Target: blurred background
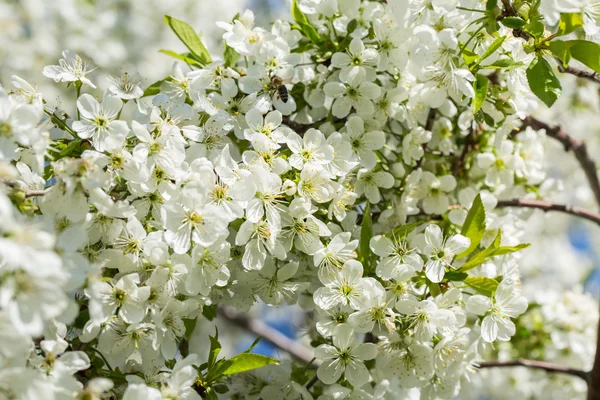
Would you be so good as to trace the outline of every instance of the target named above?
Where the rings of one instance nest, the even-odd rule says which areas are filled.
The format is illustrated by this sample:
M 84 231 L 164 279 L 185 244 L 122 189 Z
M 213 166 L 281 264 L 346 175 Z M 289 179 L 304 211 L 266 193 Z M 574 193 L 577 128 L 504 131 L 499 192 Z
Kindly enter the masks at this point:
M 163 15 L 167 14 L 186 21 L 200 32 L 207 47 L 215 54 L 221 54 L 223 31 L 215 25 L 215 21 L 230 21 L 235 14 L 249 8 L 254 11 L 257 25 L 267 26 L 276 18 L 288 18 L 289 1 L 283 0 L 0 0 L 0 83 L 6 88 L 10 87 L 10 76 L 15 74 L 36 85 L 50 103 L 73 96 L 73 91 L 65 91 L 65 85 L 56 85 L 41 73 L 43 66 L 57 63 L 63 50 L 68 49 L 76 52 L 98 69 L 90 77 L 102 89 L 107 86 L 105 75 L 126 72 L 140 75 L 144 87 L 170 74 L 173 59 L 157 51 L 161 49 L 184 51 L 183 46 L 163 21 Z M 557 213 L 546 214 L 536 211 L 526 211 L 534 215 L 522 225 L 524 236 L 533 245 L 524 252 L 520 265 L 525 293 L 531 302 L 543 304 L 561 296 L 566 290 L 590 293 L 597 298 L 600 291 L 600 227 Z M 570 135 L 588 142 L 589 152 L 600 163 L 600 106 L 598 86 L 563 75 L 563 95 L 553 108 L 540 110 L 538 117 L 551 124 L 561 124 Z M 546 146 L 548 178 L 543 186 L 542 195 L 551 194 L 552 201 L 578 205 L 595 211 L 596 206 L 582 171 L 572 155 L 567 155 L 558 143 L 548 139 Z M 267 310 L 253 310 L 262 320 L 290 337 L 302 336 L 303 315 L 298 306 Z M 492 398 L 508 398 L 510 391 L 506 391 L 506 385 L 525 386 L 516 381 L 530 378 L 517 371 L 494 371 L 498 384 L 506 393 L 495 395 L 488 390 L 486 395 Z M 229 335 L 231 354 L 246 348 L 255 338 L 240 331 L 240 335 Z M 255 350 L 265 354 L 286 357 L 270 345 L 262 343 Z M 215 331 L 208 325 L 198 330 L 195 340 L 206 340 L 206 335 Z M 526 398 L 569 398 L 555 394 L 548 397 L 521 393 Z

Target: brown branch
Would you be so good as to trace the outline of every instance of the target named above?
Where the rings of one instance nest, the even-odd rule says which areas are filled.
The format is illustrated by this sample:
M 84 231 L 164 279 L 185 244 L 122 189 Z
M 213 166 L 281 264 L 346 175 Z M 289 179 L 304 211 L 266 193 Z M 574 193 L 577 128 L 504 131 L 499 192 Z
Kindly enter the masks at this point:
M 247 316 L 246 314 L 240 313 L 231 308 L 225 307 L 217 307 L 218 314 L 231 323 L 258 336 L 260 336 L 266 341 L 291 355 L 295 358 L 307 364 L 312 364 L 317 366 L 321 363 L 317 360 L 313 359 L 313 351 L 291 339 L 277 330 L 270 327 L 262 321 Z
M 494 361 L 480 362 L 475 365 L 479 368 L 500 368 L 521 366 L 536 369 L 540 369 L 552 373 L 561 373 L 579 377 L 587 382 L 589 381 L 590 377 L 589 373 L 581 370 L 574 369 L 560 365 L 541 361 L 534 360 L 518 359 L 519 360 L 503 361 Z
M 566 204 L 557 204 L 545 201 L 520 199 L 515 199 L 511 200 L 504 200 L 498 201 L 497 206 L 498 208 L 509 207 L 515 207 L 539 209 L 545 212 L 554 211 L 566 213 L 588 220 L 600 225 L 600 214 L 595 213 L 582 208 Z
M 46 194 L 49 190 L 49 188 L 43 189 L 29 189 L 20 187 L 20 186 L 13 182 L 1 182 L 3 183 L 7 186 L 13 189 L 18 191 L 22 191 L 25 195 L 26 198 L 33 197 L 42 196 Z
M 600 74 L 596 72 L 592 71 L 588 71 L 569 66 L 565 67 L 564 66 L 561 60 L 557 59 L 557 65 L 559 72 L 573 75 L 579 78 L 587 79 L 596 83 L 600 83 Z
M 460 157 L 456 161 L 453 168 L 453 174 L 455 177 L 459 175 L 459 172 L 461 172 L 464 166 L 466 158 L 472 145 L 474 141 L 475 129 L 471 126 L 470 130 L 468 134 L 465 139 L 465 143 L 462 151 Z M 478 126 L 477 130 L 481 130 L 481 126 Z
M 551 126 L 530 116 L 523 120 L 523 127 L 529 126 L 536 130 L 544 129 L 547 135 L 553 138 L 561 143 L 566 151 L 572 151 L 583 169 L 597 203 L 600 207 L 600 184 L 595 163 L 590 157 L 585 143 L 568 135 L 563 129 L 558 126 Z

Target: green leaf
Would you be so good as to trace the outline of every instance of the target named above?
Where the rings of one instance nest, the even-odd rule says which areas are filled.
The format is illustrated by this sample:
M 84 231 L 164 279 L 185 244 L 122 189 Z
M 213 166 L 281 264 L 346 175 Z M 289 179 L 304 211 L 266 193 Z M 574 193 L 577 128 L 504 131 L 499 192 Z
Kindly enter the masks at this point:
M 143 94 L 143 97 L 149 96 L 153 96 L 160 93 L 160 87 L 162 83 L 166 81 L 165 79 L 155 82 L 146 89 Z
M 189 57 L 184 53 L 185 54 L 180 54 L 170 50 L 161 49 L 159 52 L 167 55 L 182 61 L 190 65 L 192 65 L 200 67 L 202 66 L 196 59 Z
M 499 282 L 494 279 L 485 277 L 477 276 L 469 277 L 464 280 L 465 284 L 477 291 L 477 292 L 486 296 L 491 297 L 496 290 L 498 286 Z
M 224 62 L 225 66 L 230 67 L 234 67 L 237 63 L 239 59 L 240 55 L 236 50 L 229 46 L 224 42 Z
M 474 112 L 476 113 L 480 109 L 484 102 L 487 96 L 489 82 L 488 77 L 480 74 L 478 74 L 473 84 L 475 95 L 473 102 Z
M 370 203 L 367 201 L 363 216 L 360 237 L 359 246 L 360 250 L 360 254 L 363 261 L 363 265 L 367 268 L 369 264 L 370 258 L 370 246 L 369 248 L 370 241 L 373 235 L 372 226 L 372 217 L 370 211 Z
M 164 18 L 167 24 L 195 57 L 201 66 L 203 66 L 211 63 L 212 59 L 208 51 L 192 27 L 187 23 L 167 15 L 165 15 Z
M 404 238 L 415 229 L 420 225 L 423 223 L 421 222 L 412 222 L 414 223 L 410 223 L 397 227 L 391 231 L 391 236 L 392 236 L 398 239 L 400 239 Z M 388 236 L 390 235 L 385 235 Z
M 478 55 L 469 49 L 468 48 L 464 48 L 462 52 L 462 56 L 464 60 L 467 65 L 470 65 L 477 62 L 480 58 L 479 55 Z
M 250 353 L 254 348 L 262 339 L 262 337 L 260 336 L 256 338 L 249 348 L 244 351 L 244 353 Z
M 280 362 L 278 360 L 273 358 L 258 354 L 245 353 L 241 353 L 228 360 L 232 363 L 223 371 L 223 375 L 228 376 L 252 370 L 260 368 L 269 365 L 273 364 L 277 364 Z
M 600 74 L 600 46 L 599 44 L 583 40 L 575 40 L 573 41 L 569 41 L 566 43 L 570 45 L 570 53 L 573 58 L 579 61 L 596 72 Z
M 187 340 L 190 340 L 191 336 L 192 335 L 197 323 L 197 318 L 193 318 L 195 319 L 183 319 L 184 325 L 186 330 L 185 331 L 185 336 Z
M 210 347 L 208 361 L 208 368 L 212 367 L 216 362 L 219 353 L 222 347 L 221 346 L 220 342 L 218 340 L 218 329 L 219 328 L 215 327 L 216 332 L 214 338 L 213 336 L 209 336 L 210 342 Z
M 502 231 L 499 231 L 496 237 L 490 246 L 480 252 L 476 254 L 469 260 L 458 270 L 461 272 L 465 272 L 480 265 L 484 262 L 493 257 L 507 254 L 519 251 L 530 246 L 530 244 L 521 244 L 514 246 L 500 246 L 502 235 Z
M 441 289 L 439 283 L 434 283 L 428 280 L 427 281 L 427 285 L 429 289 L 432 296 L 433 297 L 435 297 L 441 294 Z
M 293 0 L 292 9 L 292 14 L 293 18 L 297 23 L 299 25 L 300 29 L 313 43 L 320 44 L 322 40 L 317 31 L 315 27 L 310 24 L 306 16 L 300 9 L 298 5 L 297 0 Z
M 526 74 L 529 85 L 533 93 L 549 107 L 551 107 L 561 94 L 561 86 L 550 65 L 543 57 L 537 56 L 531 63 L 527 69 Z
M 529 33 L 536 38 L 540 38 L 544 33 L 545 29 L 545 25 L 540 21 L 536 19 L 532 19 L 528 24 L 523 27 L 523 31 L 524 30 Z
M 496 39 L 484 53 L 481 57 L 477 64 L 479 64 L 484 60 L 493 54 L 497 49 L 501 47 L 502 44 L 506 38 L 507 37 L 503 36 Z
M 487 0 L 486 5 L 486 10 L 492 10 L 496 8 L 497 6 L 497 0 Z
M 468 274 L 463 272 L 455 271 L 452 271 L 445 273 L 444 278 L 445 279 L 449 281 L 463 281 L 468 278 Z
M 209 305 L 204 305 L 202 311 L 202 315 L 210 321 L 211 321 L 216 317 L 217 313 L 217 306 L 216 304 L 213 304 Z
M 469 238 L 471 242 L 469 248 L 457 255 L 457 258 L 465 257 L 472 253 L 478 246 L 484 236 L 486 229 L 486 212 L 479 193 L 475 198 L 471 207 L 466 217 L 461 230 L 461 234 Z
M 566 68 L 570 60 L 571 56 L 570 50 L 570 46 L 567 42 L 556 40 L 549 43 L 549 47 L 551 52 L 558 58 L 562 61 L 564 67 Z
M 480 67 L 483 69 L 508 69 L 506 70 L 514 69 L 520 67 L 524 65 L 522 62 L 518 62 L 510 59 L 500 59 L 492 64 Z
M 521 18 L 517 17 L 504 17 L 500 22 L 505 26 L 512 29 L 519 29 L 526 25 L 527 23 L 526 21 Z
M 347 34 L 348 36 L 355 31 L 359 24 L 357 19 L 354 19 L 350 21 L 347 26 Z
M 579 29 L 583 27 L 583 19 L 581 13 L 561 13 L 561 17 L 559 23 L 558 29 L 555 36 L 561 36 L 566 35 Z

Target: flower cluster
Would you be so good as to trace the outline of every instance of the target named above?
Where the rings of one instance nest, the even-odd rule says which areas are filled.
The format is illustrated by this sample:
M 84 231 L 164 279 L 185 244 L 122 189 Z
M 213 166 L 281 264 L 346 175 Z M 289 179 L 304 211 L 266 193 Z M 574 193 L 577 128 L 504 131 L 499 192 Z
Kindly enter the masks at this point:
M 397 398 L 399 391 L 419 391 L 422 399 L 450 399 L 467 389 L 476 361 L 489 356 L 499 343 L 518 339 L 516 322 L 528 307 L 520 284 L 520 219 L 498 206 L 501 200 L 540 195 L 544 182 L 545 132 L 522 127 L 520 117 L 535 110 L 540 101 L 551 105 L 561 89 L 545 57 L 549 50 L 564 57 L 566 50 L 551 39 L 593 26 L 574 17 L 551 34 L 540 21 L 563 21 L 563 16 L 524 1 L 517 11 L 492 0 L 475 8 L 460 7 L 454 2 L 411 2 L 404 7 L 359 0 L 293 1 L 293 22 L 277 20 L 269 30 L 256 26 L 250 10 L 217 25 L 224 30 L 224 54 L 215 62 L 191 26 L 167 15 L 164 19 L 190 51 L 176 56 L 171 75 L 144 90 L 126 73 L 110 79 L 107 91 L 99 93 L 87 62 L 67 49 L 58 63 L 42 70 L 45 77 L 74 88 L 78 98 L 72 110 L 52 107 L 38 90 L 17 76 L 0 95 L 0 332 L 0 391 L 17 398 L 101 398 L 113 395 L 127 400 L 223 398 L 280 399 Z M 317 371 L 293 364 L 272 365 L 276 360 L 246 351 L 229 359 L 219 358 L 218 334 L 192 346 L 189 338 L 227 307 L 246 313 L 258 302 L 269 306 L 296 305 L 305 311 Z M 568 44 L 575 59 L 583 58 L 576 46 L 600 46 L 589 40 Z

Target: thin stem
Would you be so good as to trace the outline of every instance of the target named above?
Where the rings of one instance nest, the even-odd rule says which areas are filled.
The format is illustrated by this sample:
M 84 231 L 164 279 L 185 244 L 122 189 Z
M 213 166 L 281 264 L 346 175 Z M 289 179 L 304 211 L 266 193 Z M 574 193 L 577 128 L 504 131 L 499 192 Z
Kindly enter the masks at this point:
M 501 208 L 508 207 L 515 207 L 539 209 L 545 212 L 552 211 L 557 211 L 573 215 L 593 222 L 600 225 L 600 214 L 589 211 L 582 208 L 566 204 L 557 204 L 545 201 L 520 199 L 514 199 L 512 200 L 508 200 L 498 201 L 497 207 Z
M 91 350 L 101 357 L 100 358 L 104 361 L 104 362 L 107 368 L 112 372 L 114 371 L 103 354 L 98 350 L 93 347 L 88 347 L 87 349 Z
M 589 374 L 582 370 L 574 369 L 560 365 L 541 361 L 534 360 L 518 359 L 519 360 L 503 361 L 495 361 L 481 362 L 476 365 L 479 368 L 501 368 L 521 366 L 536 369 L 540 369 L 552 373 L 561 373 L 579 377 L 587 382 L 589 378 Z
M 457 6 L 456 9 L 462 10 L 464 11 L 477 12 L 485 14 L 486 12 L 487 11 L 476 9 L 465 7 L 463 7 Z
M 464 51 L 467 47 L 468 45 L 473 39 L 484 27 L 483 25 L 477 29 L 469 38 L 465 43 L 461 49 L 460 48 L 459 56 L 461 56 Z
M 243 313 L 239 313 L 230 308 L 219 307 L 217 310 L 218 314 L 231 323 L 256 335 L 261 337 L 268 342 L 291 355 L 295 358 L 306 363 L 319 366 L 320 362 L 315 361 L 311 350 L 293 340 L 259 320 L 249 317 Z
M 595 162 L 590 157 L 585 143 L 568 135 L 560 126 L 551 126 L 533 117 L 529 116 L 523 122 L 524 127 L 529 126 L 536 130 L 544 129 L 547 135 L 553 138 L 561 143 L 566 151 L 572 151 L 579 162 L 585 174 L 596 201 L 600 208 L 600 182 L 598 176 Z

